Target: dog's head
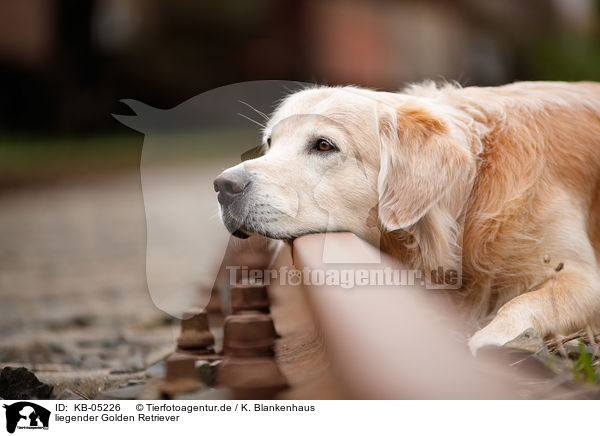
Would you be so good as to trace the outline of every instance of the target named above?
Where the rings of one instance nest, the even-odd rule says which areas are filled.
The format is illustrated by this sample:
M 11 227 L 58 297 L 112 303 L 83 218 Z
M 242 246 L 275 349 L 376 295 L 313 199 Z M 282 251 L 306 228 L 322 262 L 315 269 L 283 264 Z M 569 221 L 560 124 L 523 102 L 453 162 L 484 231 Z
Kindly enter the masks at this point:
M 278 239 L 290 239 L 309 233 L 332 231 L 350 231 L 368 240 L 381 230 L 388 231 L 407 228 L 421 220 L 434 205 L 443 203 L 452 209 L 458 192 L 464 191 L 474 172 L 474 158 L 460 130 L 453 125 L 444 109 L 422 98 L 400 94 L 378 92 L 350 87 L 341 88 L 319 87 L 298 92 L 287 97 L 277 109 L 264 130 L 262 156 L 242 163 L 223 172 L 214 182 L 225 227 L 239 238 L 255 233 Z

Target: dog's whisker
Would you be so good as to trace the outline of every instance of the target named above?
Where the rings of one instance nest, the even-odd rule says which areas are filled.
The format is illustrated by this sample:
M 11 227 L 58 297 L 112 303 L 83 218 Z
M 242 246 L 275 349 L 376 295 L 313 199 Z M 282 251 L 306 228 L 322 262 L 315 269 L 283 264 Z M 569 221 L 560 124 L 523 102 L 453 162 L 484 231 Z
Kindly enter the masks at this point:
M 265 122 L 269 120 L 269 117 L 263 112 L 257 109 L 248 103 L 241 100 L 238 100 L 239 103 L 243 104 L 249 108 L 254 111 L 263 118 L 264 118 Z
M 259 122 L 241 113 L 238 113 L 236 114 L 246 119 L 259 126 L 263 128 L 266 128 L 266 125 Z

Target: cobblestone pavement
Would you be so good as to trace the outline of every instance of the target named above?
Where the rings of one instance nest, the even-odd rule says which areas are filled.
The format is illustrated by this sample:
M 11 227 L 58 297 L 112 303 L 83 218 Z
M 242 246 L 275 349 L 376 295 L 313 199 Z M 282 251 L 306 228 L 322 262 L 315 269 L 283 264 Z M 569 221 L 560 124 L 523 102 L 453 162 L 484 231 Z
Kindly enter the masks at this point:
M 171 351 L 178 332 L 177 320 L 157 308 L 153 302 L 146 283 L 146 221 L 139 174 L 132 173 L 66 186 L 40 187 L 0 193 L 0 367 L 22 365 L 34 370 L 39 377 L 55 384 L 55 396 L 67 388 L 84 397 L 93 397 L 97 392 L 148 377 L 147 369 Z M 210 282 L 211 277 L 198 277 L 198 270 L 206 271 L 220 264 L 222 253 L 197 246 L 193 262 L 174 263 L 172 257 L 160 273 L 169 279 L 162 282 L 179 290 L 181 283 Z M 182 192 L 189 181 L 189 171 L 166 168 L 151 175 L 174 192 Z M 215 206 L 214 193 L 208 197 L 209 189 L 206 198 L 198 198 L 196 205 L 182 204 L 178 206 L 198 208 L 197 215 L 213 221 Z M 171 296 L 183 310 L 194 296 L 187 294 Z M 209 187 L 215 170 L 213 165 L 204 176 Z M 224 231 L 216 239 L 228 237 Z M 165 250 L 170 258 L 174 250 Z M 204 266 L 195 270 L 193 263 Z M 178 207 L 172 201 L 167 207 Z M 185 202 L 185 196 L 175 197 Z

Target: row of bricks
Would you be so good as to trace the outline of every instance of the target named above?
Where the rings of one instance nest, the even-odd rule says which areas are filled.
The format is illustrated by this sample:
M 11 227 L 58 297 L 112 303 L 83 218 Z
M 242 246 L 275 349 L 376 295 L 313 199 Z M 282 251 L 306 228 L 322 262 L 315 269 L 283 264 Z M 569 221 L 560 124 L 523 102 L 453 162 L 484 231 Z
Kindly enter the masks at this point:
M 230 288 L 230 313 L 223 322 L 223 350 L 214 350 L 215 339 L 209 328 L 209 316 L 205 309 L 192 309 L 185 313 L 181 325 L 181 334 L 177 341 L 177 350 L 166 360 L 166 375 L 161 387 L 161 392 L 164 398 L 174 398 L 181 393 L 195 391 L 206 387 L 201 375 L 209 365 L 208 372 L 216 366 L 216 384 L 229 389 L 236 399 L 270 399 L 289 386 L 275 361 L 274 345 L 277 335 L 270 312 L 270 303 L 267 288 L 260 283 L 253 281 L 248 282 L 238 275 L 238 281 L 244 281 Z M 240 252 L 234 260 L 235 264 L 256 267 L 256 260 L 264 261 L 266 257 L 265 252 L 253 253 L 251 257 L 245 252 Z M 213 288 L 211 299 L 208 309 L 213 310 L 221 305 L 213 303 L 218 295 Z M 261 263 L 260 269 L 264 269 L 269 262 Z M 209 377 L 208 384 L 214 382 Z

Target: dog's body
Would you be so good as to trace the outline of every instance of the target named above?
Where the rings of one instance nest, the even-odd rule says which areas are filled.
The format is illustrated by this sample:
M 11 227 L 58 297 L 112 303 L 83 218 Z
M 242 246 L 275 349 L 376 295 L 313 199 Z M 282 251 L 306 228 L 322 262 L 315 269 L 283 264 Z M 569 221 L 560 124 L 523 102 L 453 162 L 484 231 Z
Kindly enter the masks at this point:
M 463 288 L 461 293 L 478 320 L 494 314 L 492 321 L 472 337 L 469 345 L 474 350 L 486 345 L 503 345 L 530 327 L 545 335 L 573 332 L 587 326 L 597 329 L 600 319 L 600 277 L 597 257 L 600 247 L 600 84 L 582 83 L 578 84 L 533 82 L 488 88 L 423 85 L 414 86 L 402 93 L 386 93 L 354 88 L 314 88 L 291 95 L 281 104 L 269 122 L 263 137 L 270 145 L 263 156 L 222 173 L 239 188 L 223 202 L 223 185 L 219 192 L 225 224 L 233 232 L 255 232 L 283 240 L 311 232 L 346 230 L 381 245 L 383 249 L 408 265 L 425 270 L 462 268 Z

